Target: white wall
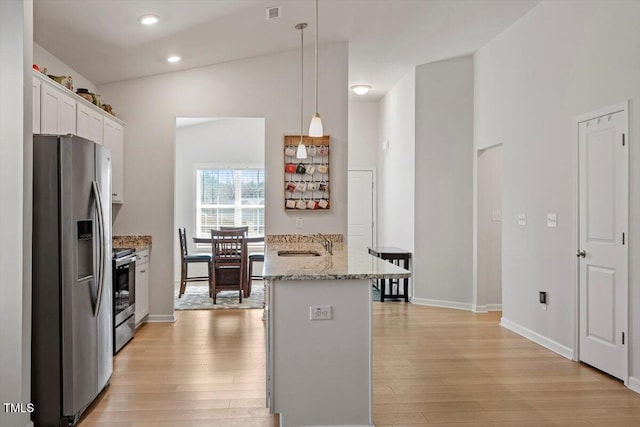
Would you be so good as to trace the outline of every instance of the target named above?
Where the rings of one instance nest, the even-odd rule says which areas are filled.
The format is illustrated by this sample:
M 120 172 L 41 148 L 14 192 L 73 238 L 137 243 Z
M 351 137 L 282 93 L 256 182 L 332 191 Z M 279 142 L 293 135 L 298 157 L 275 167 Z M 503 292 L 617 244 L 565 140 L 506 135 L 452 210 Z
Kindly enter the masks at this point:
M 377 164 L 377 157 L 380 144 L 378 136 L 378 102 L 366 102 L 350 101 L 348 105 L 348 167 L 350 170 L 357 169 L 374 169 Z
M 414 213 L 415 191 L 415 175 L 413 158 L 415 153 L 415 70 L 411 70 L 379 101 L 379 127 L 377 181 L 378 185 L 377 200 L 378 235 L 376 240 L 380 246 L 394 246 L 413 252 L 414 246 Z M 388 149 L 383 148 L 383 142 L 388 141 Z
M 94 94 L 96 91 L 96 85 L 91 82 L 72 68 L 38 44 L 33 42 L 33 63 L 38 65 L 41 71 L 45 68 L 47 68 L 47 74 L 52 75 L 57 75 L 72 76 L 74 91 L 78 88 L 85 88 Z M 100 99 L 104 103 L 109 103 L 106 99 Z
M 484 311 L 488 309 L 499 309 L 502 302 L 502 288 L 501 284 L 502 270 L 502 249 L 501 220 L 493 220 L 493 212 L 501 213 L 502 207 L 502 171 L 503 167 L 502 152 L 502 146 L 498 145 L 478 152 L 477 159 L 477 295 L 474 301 L 474 311 Z
M 0 208 L 0 402 L 27 404 L 30 400 L 31 272 L 31 215 L 32 211 L 31 194 L 32 158 L 31 73 L 33 21 L 33 5 L 31 1 L 10 0 L 0 2 L 0 99 L 0 193 L 2 197 Z M 0 410 L 0 425 L 9 427 L 29 425 L 29 413 L 6 413 L 3 406 Z
M 415 72 L 415 162 L 408 156 L 403 162 L 415 164 L 415 250 L 413 266 L 414 296 L 417 303 L 423 303 L 468 308 L 472 300 L 472 225 L 473 199 L 472 195 L 473 111 L 473 59 L 471 55 L 417 66 Z
M 505 320 L 540 335 L 571 353 L 574 343 L 576 295 L 575 288 L 576 217 L 574 187 L 577 172 L 574 167 L 574 147 L 573 120 L 575 116 L 630 99 L 630 224 L 629 253 L 631 374 L 639 388 L 640 364 L 640 236 L 640 150 L 634 149 L 640 141 L 637 136 L 640 125 L 640 1 L 544 1 L 476 53 L 476 149 L 502 142 L 504 159 L 503 213 L 503 316 Z M 550 212 L 558 213 L 558 228 L 548 229 L 545 225 L 545 215 Z M 548 311 L 541 310 L 538 301 L 539 290 L 547 290 L 549 297 Z M 528 226 L 517 226 L 518 212 L 528 213 Z
M 319 53 L 321 97 L 319 107 L 326 133 L 331 136 L 332 211 L 285 213 L 284 208 L 284 191 L 283 134 L 299 134 L 299 51 L 293 51 L 100 86 L 98 90 L 113 106 L 125 123 L 125 171 L 126 201 L 115 217 L 114 234 L 152 234 L 153 249 L 150 284 L 150 311 L 152 320 L 171 316 L 173 311 L 173 251 L 177 243 L 173 214 L 175 117 L 265 117 L 266 131 L 265 164 L 267 206 L 265 216 L 267 233 L 318 232 L 347 234 L 347 108 L 348 46 L 345 42 L 322 46 Z M 313 67 L 305 69 L 305 114 L 310 120 L 313 109 Z M 295 230 L 295 217 L 304 214 L 304 230 Z M 311 58 L 313 49 L 308 49 L 305 55 Z
M 196 203 L 196 170 L 198 166 L 210 166 L 240 168 L 246 167 L 264 168 L 265 156 L 265 120 L 261 118 L 220 118 L 200 124 L 177 127 L 176 132 L 175 157 L 175 229 L 185 226 L 189 253 L 197 252 L 191 237 L 196 235 L 195 207 Z M 180 280 L 180 252 L 178 246 L 174 247 L 174 280 Z M 206 275 L 206 262 L 199 273 L 196 265 L 192 264 L 189 268 L 190 275 Z

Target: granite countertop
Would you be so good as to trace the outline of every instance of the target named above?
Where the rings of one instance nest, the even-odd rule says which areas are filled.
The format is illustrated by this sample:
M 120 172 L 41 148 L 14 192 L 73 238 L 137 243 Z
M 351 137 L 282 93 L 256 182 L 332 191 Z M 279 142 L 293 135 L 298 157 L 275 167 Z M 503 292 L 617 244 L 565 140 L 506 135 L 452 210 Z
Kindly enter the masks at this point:
M 112 247 L 115 249 L 119 249 L 132 248 L 139 251 L 140 250 L 149 249 L 152 244 L 152 235 L 114 235 L 112 238 Z
M 325 250 L 322 244 L 305 242 L 297 243 L 268 243 L 265 252 L 264 279 L 271 280 L 338 280 L 361 279 L 406 278 L 411 276 L 411 272 L 365 252 L 357 252 L 349 251 L 344 243 L 333 243 L 333 255 L 329 255 Z M 322 256 L 288 257 L 278 255 L 279 250 L 298 251 L 318 251 Z

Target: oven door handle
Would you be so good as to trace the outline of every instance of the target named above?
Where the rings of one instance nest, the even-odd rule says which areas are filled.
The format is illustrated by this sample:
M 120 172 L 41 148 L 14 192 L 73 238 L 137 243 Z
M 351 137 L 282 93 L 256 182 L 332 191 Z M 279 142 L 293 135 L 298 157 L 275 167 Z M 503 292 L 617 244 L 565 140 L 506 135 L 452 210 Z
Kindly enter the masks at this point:
M 102 199 L 100 189 L 97 182 L 93 180 L 92 185 L 93 194 L 95 198 L 98 223 L 99 236 L 98 255 L 99 262 L 98 263 L 98 288 L 96 302 L 94 308 L 94 316 L 97 317 L 100 311 L 102 300 L 102 296 L 104 288 L 104 271 L 105 253 L 104 246 L 105 242 L 104 229 L 104 215 L 102 207 Z

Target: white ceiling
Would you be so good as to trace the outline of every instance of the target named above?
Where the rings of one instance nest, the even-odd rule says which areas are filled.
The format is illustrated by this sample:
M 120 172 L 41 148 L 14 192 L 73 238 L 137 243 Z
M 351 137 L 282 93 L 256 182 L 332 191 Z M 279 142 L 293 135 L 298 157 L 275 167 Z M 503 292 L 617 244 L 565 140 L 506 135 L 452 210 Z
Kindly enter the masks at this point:
M 308 22 L 309 26 L 305 32 L 305 44 L 314 42 L 315 2 L 311 0 L 34 0 L 34 40 L 96 85 L 235 60 L 299 48 L 299 32 L 293 28 L 298 22 Z M 349 84 L 367 83 L 373 87 L 369 94 L 356 99 L 375 100 L 382 96 L 414 66 L 474 52 L 535 6 L 540 0 L 319 0 L 319 45 L 339 41 L 349 41 Z M 136 19 L 147 12 L 160 15 L 160 23 L 145 28 Z M 281 18 L 266 21 L 266 7 L 281 6 Z M 168 55 L 179 55 L 184 59 L 175 65 L 165 62 Z

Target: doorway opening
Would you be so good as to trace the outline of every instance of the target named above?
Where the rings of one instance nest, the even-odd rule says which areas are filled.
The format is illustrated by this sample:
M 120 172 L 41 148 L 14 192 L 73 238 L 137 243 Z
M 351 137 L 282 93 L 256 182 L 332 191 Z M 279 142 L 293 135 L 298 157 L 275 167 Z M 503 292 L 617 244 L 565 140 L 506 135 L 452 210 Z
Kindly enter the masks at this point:
M 502 199 L 503 149 L 501 144 L 477 151 L 477 268 L 476 272 L 477 278 L 474 311 L 478 312 L 497 311 L 502 310 Z
M 174 192 L 174 306 L 176 310 L 231 308 L 262 308 L 264 299 L 262 281 L 247 277 L 241 304 L 237 290 L 218 292 L 215 306 L 210 295 L 208 279 L 208 261 L 186 263 L 186 277 L 197 277 L 202 279 L 183 283 L 182 276 L 183 266 L 182 247 L 177 229 L 184 228 L 185 251 L 190 255 L 212 256 L 211 229 L 218 230 L 227 227 L 246 227 L 248 240 L 247 249 L 248 254 L 257 254 L 265 252 L 263 240 L 265 220 L 265 118 L 203 118 L 177 117 L 176 122 Z M 257 260 L 252 267 L 255 277 L 262 271 L 262 263 L 259 257 L 252 257 Z
M 375 194 L 375 174 L 373 170 L 369 169 L 354 170 L 348 170 L 348 247 L 363 253 L 367 253 L 369 247 L 375 246 L 376 235 L 375 224 L 376 201 Z

